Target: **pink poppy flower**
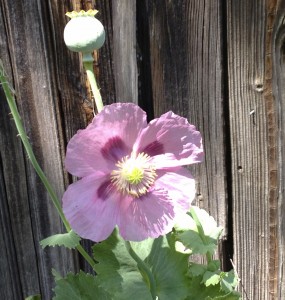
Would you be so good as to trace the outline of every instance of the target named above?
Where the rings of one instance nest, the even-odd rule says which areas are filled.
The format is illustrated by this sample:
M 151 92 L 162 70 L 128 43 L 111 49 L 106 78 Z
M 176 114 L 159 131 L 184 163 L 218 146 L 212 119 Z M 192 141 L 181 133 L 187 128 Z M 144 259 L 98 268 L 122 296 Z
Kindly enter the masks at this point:
M 117 103 L 105 107 L 94 119 L 86 129 L 78 131 L 68 144 L 65 165 L 68 172 L 82 178 L 69 186 L 63 197 L 63 210 L 74 231 L 82 237 L 98 242 L 106 239 L 117 225 L 121 235 L 125 240 L 140 241 L 150 237 L 155 238 L 171 231 L 176 219 L 180 214 L 188 211 L 191 203 L 195 196 L 195 182 L 189 171 L 181 166 L 201 162 L 203 155 L 203 151 L 200 133 L 183 118 L 172 112 L 168 112 L 147 124 L 145 112 L 132 103 Z

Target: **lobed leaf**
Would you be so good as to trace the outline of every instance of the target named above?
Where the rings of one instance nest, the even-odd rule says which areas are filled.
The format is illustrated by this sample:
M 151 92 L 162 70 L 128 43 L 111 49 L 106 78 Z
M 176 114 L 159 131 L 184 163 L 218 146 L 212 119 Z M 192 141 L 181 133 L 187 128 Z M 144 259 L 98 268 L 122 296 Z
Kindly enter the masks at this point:
M 114 299 L 101 287 L 99 287 L 97 278 L 93 275 L 87 274 L 82 271 L 77 274 L 70 273 L 64 278 L 56 279 L 56 286 L 54 289 L 55 295 L 52 300 L 89 300 L 94 299 L 107 300 Z
M 191 262 L 189 266 L 188 275 L 190 277 L 200 276 L 204 274 L 207 270 L 207 265 L 199 264 Z
M 223 291 L 227 292 L 231 291 L 235 288 L 237 287 L 239 279 L 238 278 L 238 277 L 234 271 L 235 270 L 232 270 L 228 272 L 222 272 L 221 275 L 221 287 Z
M 192 299 L 199 300 L 240 300 L 241 298 L 240 294 L 238 292 L 234 291 L 230 292 L 226 292 L 222 290 L 220 284 L 206 286 L 202 281 L 202 276 L 192 277 L 189 295 L 186 299 L 187 300 L 194 300 Z
M 211 285 L 216 285 L 220 283 L 221 279 L 220 274 L 219 276 L 218 272 L 214 272 L 206 271 L 203 276 L 202 282 L 204 283 L 206 287 L 210 286 Z
M 41 241 L 40 240 L 40 245 L 44 248 L 48 246 L 53 246 L 51 247 L 58 246 L 65 246 L 65 247 L 70 249 L 74 249 L 78 246 L 81 239 L 73 230 L 72 230 L 67 233 L 53 235 Z
M 106 240 L 99 244 L 94 245 L 93 250 L 95 260 L 99 262 L 95 267 L 100 285 L 114 295 L 114 299 L 119 300 L 123 299 L 152 300 L 152 298 L 149 287 L 149 279 L 146 274 L 139 269 L 135 260 L 131 257 L 126 249 L 124 240 L 119 235 L 116 228 L 112 235 Z M 131 242 L 132 248 L 149 269 L 155 281 L 156 287 L 156 296 L 161 300 L 181 300 L 187 297 L 189 290 L 190 278 L 186 276 L 188 265 L 188 255 L 180 253 L 175 250 L 173 236 L 169 235 L 155 239 L 148 239 L 140 243 Z
M 186 214 L 175 227 L 177 240 L 183 243 L 185 247 L 189 248 L 192 254 L 204 254 L 209 253 L 212 255 L 215 251 L 217 246 L 218 240 L 220 236 L 222 231 L 222 227 L 217 226 L 217 224 L 213 217 L 209 216 L 209 214 L 204 210 L 197 207 L 192 207 L 197 217 L 197 222 L 191 217 L 190 213 Z

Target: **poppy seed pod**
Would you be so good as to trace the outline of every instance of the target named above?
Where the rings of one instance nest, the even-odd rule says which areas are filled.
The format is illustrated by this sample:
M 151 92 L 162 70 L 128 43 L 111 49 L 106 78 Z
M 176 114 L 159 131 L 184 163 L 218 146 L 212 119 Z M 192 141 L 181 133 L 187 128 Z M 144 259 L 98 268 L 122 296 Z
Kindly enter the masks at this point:
M 101 22 L 94 17 L 98 11 L 94 10 L 90 10 L 86 12 L 84 11 L 67 13 L 66 15 L 72 19 L 65 25 L 64 34 L 64 40 L 67 47 L 72 51 L 77 52 L 90 53 L 102 47 L 105 41 L 105 31 L 103 26 Z

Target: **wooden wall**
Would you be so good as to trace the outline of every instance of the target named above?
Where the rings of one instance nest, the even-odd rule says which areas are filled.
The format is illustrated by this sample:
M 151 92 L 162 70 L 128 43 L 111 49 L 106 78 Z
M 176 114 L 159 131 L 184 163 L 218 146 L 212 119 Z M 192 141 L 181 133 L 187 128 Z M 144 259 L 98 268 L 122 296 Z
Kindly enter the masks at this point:
M 68 18 L 64 16 L 66 11 L 95 8 L 100 11 L 98 17 L 106 27 L 107 39 L 103 48 L 96 55 L 95 69 L 105 104 L 116 102 L 135 102 L 147 111 L 150 120 L 169 110 L 188 118 L 203 134 L 206 158 L 203 163 L 191 168 L 197 180 L 197 204 L 209 211 L 225 229 L 220 251 L 224 269 L 232 269 L 231 258 L 241 279 L 240 289 L 244 298 L 258 300 L 281 299 L 285 297 L 285 226 L 284 215 L 285 147 L 283 147 L 285 135 L 284 109 L 285 103 L 285 0 L 128 0 L 66 1 L 0 0 L 0 55 L 17 94 L 17 104 L 37 158 L 60 198 L 72 178 L 62 169 L 66 144 L 77 130 L 86 126 L 93 116 L 89 88 L 77 54 L 69 52 L 63 42 L 63 30 Z M 62 230 L 62 226 L 47 194 L 29 162 L 18 137 L 3 94 L 0 88 L 0 292 L 3 299 L 22 299 L 28 295 L 40 293 L 44 299 L 51 299 L 53 283 L 51 267 L 63 273 L 85 267 L 81 259 L 75 252 L 59 248 L 41 249 L 38 241 Z

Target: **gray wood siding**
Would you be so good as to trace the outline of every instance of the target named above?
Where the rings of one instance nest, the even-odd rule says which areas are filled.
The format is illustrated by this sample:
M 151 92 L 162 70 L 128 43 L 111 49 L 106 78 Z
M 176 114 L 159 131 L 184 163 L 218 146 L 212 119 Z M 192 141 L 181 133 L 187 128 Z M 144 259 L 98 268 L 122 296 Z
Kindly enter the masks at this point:
M 150 120 L 170 110 L 185 117 L 200 130 L 204 138 L 205 158 L 204 163 L 189 167 L 197 181 L 197 195 L 195 203 L 204 208 L 225 228 L 219 252 L 224 270 L 232 269 L 231 258 L 241 279 L 240 290 L 246 300 L 283 299 L 285 295 L 285 240 L 284 201 L 285 161 L 284 135 L 285 77 L 285 0 L 106 0 L 64 1 L 0 0 L 0 56 L 16 92 L 17 105 L 36 156 L 59 197 L 74 179 L 64 171 L 65 145 L 73 135 L 91 121 L 93 114 L 90 89 L 80 63 L 80 56 L 67 50 L 63 41 L 63 29 L 69 19 L 65 15 L 66 11 L 94 8 L 99 10 L 98 17 L 106 27 L 106 44 L 95 55 L 94 68 L 105 104 L 116 102 L 135 102 L 147 111 Z M 91 271 L 75 252 L 60 248 L 41 249 L 39 241 L 48 236 L 63 231 L 63 227 L 44 188 L 30 164 L 19 139 L 3 93 L 0 86 L 0 292 L 3 299 L 23 299 L 29 295 L 41 293 L 43 299 L 52 299 L 54 282 L 51 272 L 52 267 L 63 274 L 81 268 Z M 86 240 L 83 245 L 90 248 L 90 243 Z

